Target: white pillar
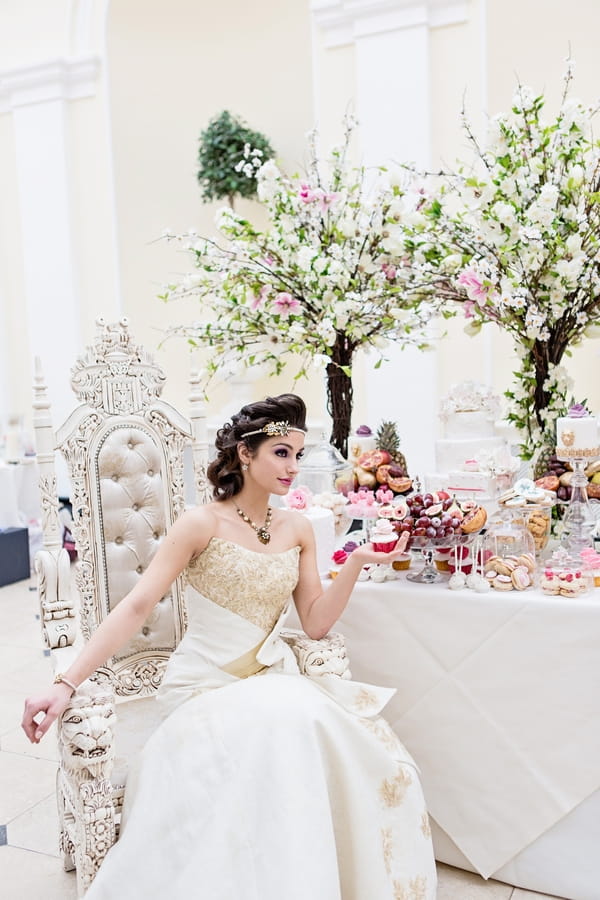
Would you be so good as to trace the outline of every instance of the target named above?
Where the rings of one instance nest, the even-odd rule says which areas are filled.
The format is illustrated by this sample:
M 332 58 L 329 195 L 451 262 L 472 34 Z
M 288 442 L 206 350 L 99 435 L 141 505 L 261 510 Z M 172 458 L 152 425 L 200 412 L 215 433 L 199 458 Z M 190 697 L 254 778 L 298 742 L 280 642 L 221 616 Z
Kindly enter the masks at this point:
M 450 3 L 445 0 L 424 0 L 420 3 L 404 0 L 313 0 L 312 8 L 317 25 L 323 29 L 325 45 L 330 48 L 353 42 L 355 53 L 356 92 L 362 154 L 365 165 L 387 165 L 394 161 L 411 162 L 425 169 L 430 165 L 431 143 L 430 57 L 430 31 L 432 27 L 466 20 L 467 2 Z M 389 361 L 377 370 L 366 365 L 366 402 L 369 424 L 376 426 L 384 419 L 396 420 L 411 474 L 422 476 L 434 466 L 434 441 L 437 435 L 437 407 L 438 403 L 436 355 L 411 348 L 405 350 L 392 346 L 388 353 Z
M 60 59 L 0 73 L 0 99 L 3 110 L 12 112 L 14 126 L 19 204 L 19 221 L 22 237 L 24 282 L 30 359 L 42 358 L 53 407 L 54 421 L 61 422 L 73 406 L 68 388 L 70 367 L 82 344 L 77 285 L 77 270 L 72 231 L 72 199 L 70 186 L 68 101 L 94 95 L 99 64 L 95 57 L 70 61 Z M 60 482 L 59 491 L 68 489 L 59 468 Z
M 38 355 L 43 359 L 50 395 L 56 397 L 55 410 L 56 421 L 61 421 L 68 408 L 69 396 L 64 390 L 74 352 L 80 350 L 81 338 L 76 281 L 77 271 L 72 238 L 71 203 L 68 164 L 68 134 L 67 101 L 93 93 L 97 70 L 97 60 L 88 59 L 74 62 L 59 60 L 0 74 L 0 84 L 13 115 L 15 139 L 20 221 L 22 235 L 25 294 L 31 358 Z

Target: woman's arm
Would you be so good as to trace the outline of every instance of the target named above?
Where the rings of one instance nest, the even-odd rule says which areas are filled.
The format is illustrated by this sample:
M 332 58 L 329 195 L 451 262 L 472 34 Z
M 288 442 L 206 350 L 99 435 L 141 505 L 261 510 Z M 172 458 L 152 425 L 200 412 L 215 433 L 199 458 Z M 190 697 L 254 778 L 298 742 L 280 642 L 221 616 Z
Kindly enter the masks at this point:
M 317 640 L 325 636 L 341 615 L 347 604 L 353 588 L 363 566 L 368 563 L 390 563 L 401 556 L 405 551 L 409 536 L 407 532 L 403 533 L 393 551 L 388 553 L 374 551 L 370 543 L 358 546 L 349 556 L 336 577 L 327 589 L 323 590 L 317 567 L 314 535 L 311 524 L 306 520 L 307 529 L 302 530 L 299 579 L 294 594 L 294 600 L 303 629 L 308 636 Z
M 183 570 L 193 556 L 197 555 L 205 547 L 214 528 L 214 518 L 208 507 L 184 513 L 170 529 L 147 569 L 133 589 L 127 594 L 101 623 L 69 668 L 62 674 L 77 687 L 133 636 L 139 629 L 159 600 L 164 596 L 175 579 Z M 22 726 L 30 741 L 37 744 L 56 718 L 65 710 L 73 691 L 66 682 L 50 687 L 45 693 L 26 700 Z M 46 715 L 39 725 L 33 719 L 40 711 Z

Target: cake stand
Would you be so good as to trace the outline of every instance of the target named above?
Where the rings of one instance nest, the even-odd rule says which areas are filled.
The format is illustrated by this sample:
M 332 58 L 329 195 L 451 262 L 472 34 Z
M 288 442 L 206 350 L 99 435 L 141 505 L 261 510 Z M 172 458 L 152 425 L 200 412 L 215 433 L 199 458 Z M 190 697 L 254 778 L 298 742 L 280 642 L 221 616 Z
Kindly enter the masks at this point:
M 409 543 L 409 550 L 420 549 L 425 563 L 420 571 L 406 574 L 406 579 L 414 583 L 431 584 L 445 580 L 444 575 L 436 569 L 433 560 L 436 550 L 445 549 L 452 549 L 460 545 L 468 544 L 475 535 L 471 534 L 456 534 L 440 538 L 432 538 L 417 536 L 413 536 Z

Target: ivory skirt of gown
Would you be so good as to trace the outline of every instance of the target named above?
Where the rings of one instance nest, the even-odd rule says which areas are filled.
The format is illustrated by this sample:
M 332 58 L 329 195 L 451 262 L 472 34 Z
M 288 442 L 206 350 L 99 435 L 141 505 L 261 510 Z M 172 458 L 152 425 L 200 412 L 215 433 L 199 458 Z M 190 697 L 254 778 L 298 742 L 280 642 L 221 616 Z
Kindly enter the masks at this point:
M 434 900 L 436 893 L 436 875 L 427 814 L 414 761 L 379 713 L 394 691 L 328 675 L 311 678 L 300 675 L 293 652 L 279 635 L 298 576 L 299 547 L 280 553 L 254 552 L 221 538 L 212 538 L 204 552 L 188 566 L 187 577 L 191 587 L 188 630 L 170 661 L 157 698 L 166 715 L 128 775 L 120 839 L 110 850 L 86 896 L 87 900 L 383 900 Z

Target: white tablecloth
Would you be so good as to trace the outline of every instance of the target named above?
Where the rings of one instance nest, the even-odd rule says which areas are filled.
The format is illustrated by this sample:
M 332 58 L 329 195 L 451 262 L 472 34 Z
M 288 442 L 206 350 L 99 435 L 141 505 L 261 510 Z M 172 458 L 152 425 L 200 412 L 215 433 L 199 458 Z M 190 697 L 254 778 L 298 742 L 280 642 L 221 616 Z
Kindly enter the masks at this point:
M 453 592 L 443 585 L 415 585 L 403 579 L 394 583 L 359 583 L 336 629 L 345 634 L 354 678 L 398 688 L 384 713 L 419 764 L 428 806 L 437 826 L 435 836 L 437 858 L 523 887 L 580 900 L 600 899 L 600 864 L 597 851 L 600 835 L 600 702 L 600 589 L 575 601 L 546 596 L 537 591 L 478 594 L 468 590 Z

